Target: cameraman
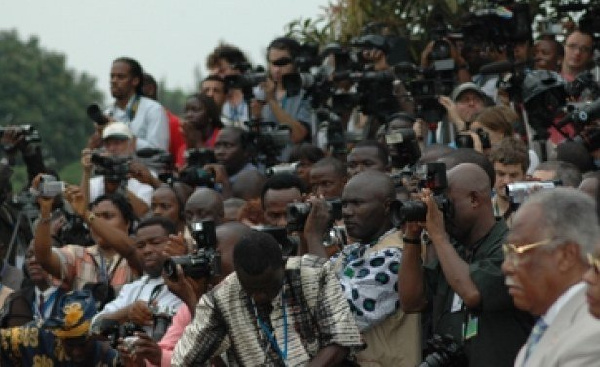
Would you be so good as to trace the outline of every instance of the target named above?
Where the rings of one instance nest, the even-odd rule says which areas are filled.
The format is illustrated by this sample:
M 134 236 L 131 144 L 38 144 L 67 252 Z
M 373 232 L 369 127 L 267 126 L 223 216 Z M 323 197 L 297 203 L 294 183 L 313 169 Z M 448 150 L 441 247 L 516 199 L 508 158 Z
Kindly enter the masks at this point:
M 164 279 L 170 291 L 175 294 L 184 301 L 173 317 L 172 324 L 163 337 L 158 343 L 152 340 L 148 335 L 141 333 L 135 334 L 141 337 L 134 343 L 132 361 L 140 366 L 144 365 L 167 367 L 171 365 L 171 357 L 176 344 L 183 334 L 184 330 L 192 321 L 194 317 L 198 301 L 211 286 L 216 286 L 223 279 L 233 272 L 233 249 L 240 239 L 251 232 L 250 228 L 238 222 L 230 222 L 219 226 L 216 230 L 217 242 L 217 250 L 221 255 L 221 272 L 219 276 L 204 277 L 196 279 L 184 274 L 179 265 L 177 272 L 177 280 L 172 280 L 163 274 Z
M 123 189 L 122 193 L 130 202 L 136 214 L 141 217 L 148 212 L 151 202 L 151 197 L 153 189 L 149 184 L 141 183 L 138 179 L 131 177 L 129 178 L 125 177 L 126 181 L 113 181 L 108 177 L 103 175 L 90 178 L 93 166 L 91 159 L 93 154 L 99 154 L 88 149 L 83 149 L 81 161 L 83 167 L 82 186 L 88 202 L 92 202 L 105 193 L 111 194 Z M 102 134 L 103 144 L 107 157 L 121 159 L 131 156 L 134 152 L 133 139 L 133 135 L 127 126 L 121 122 L 111 122 L 103 130 Z M 132 175 L 138 175 L 142 171 L 144 167 L 136 167 L 140 163 L 129 164 L 128 169 Z
M 490 179 L 479 166 L 469 163 L 462 163 L 448 171 L 448 188 L 445 194 L 451 209 L 443 213 L 429 190 L 424 189 L 422 199 L 428 208 L 424 226 L 438 258 L 422 267 L 421 223 L 405 223 L 404 248 L 399 274 L 401 281 L 398 288 L 401 307 L 406 312 L 420 312 L 428 306 L 432 308 L 433 334 L 451 335 L 455 342 L 463 347 L 469 362 L 469 366 L 512 366 L 520 346 L 525 342 L 531 326 L 530 318 L 516 310 L 508 293 L 500 267 L 503 260 L 502 247 L 508 230 L 503 220 L 496 221 L 492 209 Z
M 264 93 L 265 100 L 260 103 L 255 99 L 251 105 L 251 117 L 266 122 L 275 122 L 288 126 L 291 131 L 290 135 L 292 143 L 297 144 L 310 139 L 310 128 L 312 121 L 312 112 L 309 101 L 303 90 L 296 96 L 288 96 L 282 81 L 283 76 L 296 72 L 294 62 L 300 50 L 300 44 L 291 38 L 281 37 L 272 41 L 267 48 L 267 53 L 269 76 L 261 86 Z
M 34 144 L 30 142 L 22 128 L 18 126 L 9 126 L 4 128 L 4 132 L 0 139 L 0 143 L 7 156 L 9 165 L 14 166 L 16 162 L 16 156 L 18 152 L 20 152 L 27 169 L 28 177 L 28 182 L 27 186 L 30 186 L 31 182 L 39 173 L 48 172 L 43 160 L 41 148 L 38 144 Z

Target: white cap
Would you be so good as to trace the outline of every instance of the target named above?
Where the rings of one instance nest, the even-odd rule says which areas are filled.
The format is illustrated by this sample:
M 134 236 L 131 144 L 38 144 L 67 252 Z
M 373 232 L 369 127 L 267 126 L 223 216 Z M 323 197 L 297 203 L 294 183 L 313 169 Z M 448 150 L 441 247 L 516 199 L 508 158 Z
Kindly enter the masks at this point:
M 121 122 L 111 122 L 103 129 L 102 138 L 103 139 L 111 138 L 118 139 L 128 140 L 133 138 L 133 134 L 129 128 L 125 123 Z

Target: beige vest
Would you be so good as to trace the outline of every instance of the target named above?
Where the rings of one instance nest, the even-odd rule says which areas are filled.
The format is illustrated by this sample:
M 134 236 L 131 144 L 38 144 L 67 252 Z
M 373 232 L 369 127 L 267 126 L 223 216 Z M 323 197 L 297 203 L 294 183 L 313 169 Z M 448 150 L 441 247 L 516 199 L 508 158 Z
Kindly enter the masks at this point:
M 390 316 L 384 321 L 362 334 L 367 345 L 366 349 L 357 354 L 357 360 L 360 366 L 369 367 L 413 367 L 418 365 L 421 360 L 421 335 L 420 314 L 405 314 L 400 308 L 396 313 Z M 403 248 L 403 243 L 400 231 L 396 231 L 383 238 L 371 248 L 367 250 L 365 254 L 383 249 L 389 247 Z

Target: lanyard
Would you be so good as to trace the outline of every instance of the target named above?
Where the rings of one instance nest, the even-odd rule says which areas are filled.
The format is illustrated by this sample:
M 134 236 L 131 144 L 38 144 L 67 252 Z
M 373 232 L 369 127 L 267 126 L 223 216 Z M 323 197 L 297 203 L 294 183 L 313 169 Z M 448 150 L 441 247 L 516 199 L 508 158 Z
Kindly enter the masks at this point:
M 254 306 L 255 315 L 257 319 L 259 325 L 270 344 L 278 354 L 284 361 L 287 359 L 288 351 L 288 328 L 287 315 L 285 303 L 282 293 L 282 298 L 281 305 L 284 321 L 284 347 L 283 352 L 280 348 L 275 337 L 274 330 L 271 332 L 268 327 L 260 318 L 256 309 L 256 306 Z
M 141 96 L 137 93 L 134 99 L 131 104 L 127 106 L 126 110 L 126 114 L 129 120 L 129 122 L 132 122 L 135 117 L 136 114 L 139 106 Z
M 57 292 L 58 294 L 58 289 L 57 289 L 45 300 L 44 300 L 43 304 L 39 305 L 39 297 L 36 297 L 33 304 L 32 305 L 32 309 L 33 313 L 41 319 L 45 319 L 45 315 L 48 309 L 54 302 L 56 298 Z M 41 312 L 40 310 L 41 307 Z

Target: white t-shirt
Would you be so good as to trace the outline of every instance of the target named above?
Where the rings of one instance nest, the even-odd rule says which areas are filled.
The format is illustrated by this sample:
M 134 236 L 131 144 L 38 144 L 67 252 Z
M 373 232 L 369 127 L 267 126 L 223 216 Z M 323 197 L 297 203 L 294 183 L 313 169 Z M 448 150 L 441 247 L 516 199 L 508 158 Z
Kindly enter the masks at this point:
M 127 183 L 127 190 L 128 190 L 142 200 L 149 206 L 151 205 L 151 199 L 153 191 L 152 186 L 140 182 L 136 179 L 130 178 Z M 89 201 L 92 202 L 105 193 L 104 176 L 96 176 L 90 179 L 90 196 Z

